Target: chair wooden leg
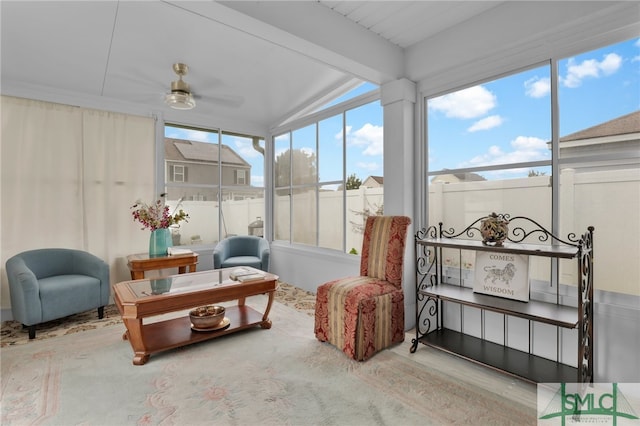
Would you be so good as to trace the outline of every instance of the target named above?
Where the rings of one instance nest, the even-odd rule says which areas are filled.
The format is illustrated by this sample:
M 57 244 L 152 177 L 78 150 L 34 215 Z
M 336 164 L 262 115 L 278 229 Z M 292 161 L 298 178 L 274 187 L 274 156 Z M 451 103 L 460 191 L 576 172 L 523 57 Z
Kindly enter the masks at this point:
M 36 327 L 35 325 L 31 325 L 27 327 L 29 328 L 28 329 L 29 339 L 35 339 L 36 331 Z
M 98 315 L 99 319 L 102 319 L 104 316 L 104 306 L 98 308 Z

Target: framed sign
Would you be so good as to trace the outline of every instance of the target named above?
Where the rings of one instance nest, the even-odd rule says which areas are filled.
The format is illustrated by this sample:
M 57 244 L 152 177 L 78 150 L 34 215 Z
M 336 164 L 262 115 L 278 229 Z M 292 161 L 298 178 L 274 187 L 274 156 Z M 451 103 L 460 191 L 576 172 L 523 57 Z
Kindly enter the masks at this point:
M 527 255 L 523 255 L 495 252 L 478 251 L 476 254 L 476 260 L 473 292 L 480 293 L 511 299 L 528 302 L 529 298 L 529 280 L 528 271 L 529 259 Z

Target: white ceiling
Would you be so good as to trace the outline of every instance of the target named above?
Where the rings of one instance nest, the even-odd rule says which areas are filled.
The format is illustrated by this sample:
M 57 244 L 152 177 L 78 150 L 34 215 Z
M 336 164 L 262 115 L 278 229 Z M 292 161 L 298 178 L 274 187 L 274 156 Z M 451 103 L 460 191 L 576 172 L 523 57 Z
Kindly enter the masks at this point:
M 1 5 L 1 87 L 3 94 L 48 100 L 75 99 L 80 105 L 118 105 L 119 109 L 162 113 L 168 121 L 243 129 L 266 129 L 278 125 L 290 116 L 310 111 L 365 79 L 377 84 L 404 76 L 404 49 L 486 11 L 503 2 L 463 1 L 302 1 L 298 2 L 118 1 L 3 1 Z M 171 69 L 174 62 L 186 62 L 191 70 L 185 79 L 196 96 L 197 107 L 190 111 L 175 111 L 164 105 L 163 96 L 176 76 Z
M 357 1 L 330 1 L 320 0 L 319 3 L 327 7 L 400 47 L 407 48 L 440 32 L 465 21 L 501 3 L 497 1 Z

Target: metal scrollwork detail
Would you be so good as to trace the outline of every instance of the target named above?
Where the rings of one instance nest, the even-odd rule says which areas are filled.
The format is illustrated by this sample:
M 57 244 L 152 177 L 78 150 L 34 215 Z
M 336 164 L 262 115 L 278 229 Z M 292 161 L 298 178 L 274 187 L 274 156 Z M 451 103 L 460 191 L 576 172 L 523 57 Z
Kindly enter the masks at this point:
M 593 329 L 593 245 L 593 227 L 589 227 L 588 231 L 580 237 L 579 242 L 580 256 L 579 260 L 580 300 L 580 307 L 581 325 L 578 330 L 579 336 L 579 380 L 583 383 L 593 382 L 593 337 L 592 333 Z

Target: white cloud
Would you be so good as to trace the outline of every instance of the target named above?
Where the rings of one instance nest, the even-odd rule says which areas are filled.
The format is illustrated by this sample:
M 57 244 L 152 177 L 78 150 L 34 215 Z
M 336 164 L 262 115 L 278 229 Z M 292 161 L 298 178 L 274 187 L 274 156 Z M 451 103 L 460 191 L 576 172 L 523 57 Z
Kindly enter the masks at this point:
M 443 112 L 448 118 L 459 118 L 466 119 L 479 117 L 487 113 L 497 105 L 496 96 L 491 92 L 482 86 L 475 86 L 436 98 L 429 101 L 429 109 Z
M 546 77 L 544 78 L 535 77 L 528 80 L 524 83 L 525 87 L 525 92 L 527 96 L 534 98 L 540 98 L 545 96 L 550 93 L 550 79 Z
M 621 67 L 622 63 L 622 58 L 618 55 L 614 53 L 606 55 L 602 62 L 600 62 L 600 68 L 605 75 L 610 75 L 616 72 Z
M 511 142 L 511 146 L 518 150 L 525 150 L 529 151 L 534 150 L 548 150 L 547 141 L 536 137 L 519 136 Z
M 493 157 L 498 157 L 504 155 L 503 151 L 502 150 L 499 146 L 494 145 L 489 148 L 489 155 Z
M 339 132 L 335 134 L 334 138 L 339 141 L 342 141 L 343 136 L 343 132 L 341 131 L 339 131 Z M 351 133 L 352 127 L 353 126 L 347 125 L 346 128 L 346 134 L 348 135 Z
M 299 150 L 303 153 L 308 157 L 314 156 L 315 152 L 314 148 L 310 147 L 301 147 Z
M 240 154 L 244 158 L 255 158 L 263 155 L 257 151 L 253 147 L 253 142 L 245 138 L 234 138 L 233 141 L 234 146 L 234 150 Z
M 468 132 L 474 132 L 484 130 L 488 130 L 495 127 L 500 126 L 503 122 L 502 116 L 497 115 L 493 115 L 482 119 L 476 122 L 468 128 Z
M 383 127 L 370 124 L 371 123 L 367 123 L 359 129 L 353 132 L 351 126 L 347 126 L 347 144 L 365 148 L 361 151 L 363 155 L 373 156 L 382 155 L 383 153 Z
M 605 56 L 601 62 L 594 59 L 585 60 L 578 65 L 573 58 L 569 59 L 566 76 L 560 79 L 561 83 L 565 86 L 571 88 L 575 88 L 580 86 L 585 78 L 597 78 L 615 73 L 620 67 L 622 63 L 622 58 L 618 55 L 614 53 L 610 53 Z
M 375 171 L 382 170 L 382 169 L 379 163 L 373 162 L 366 163 L 362 162 L 359 162 L 355 165 L 359 168 L 371 172 Z
M 546 160 L 550 159 L 550 154 L 548 150 L 546 141 L 535 137 L 519 136 L 510 143 L 513 150 L 506 152 L 500 147 L 496 145 L 491 146 L 485 153 L 472 158 L 468 161 L 461 164 L 459 167 L 471 167 L 486 166 L 502 164 L 513 164 L 523 162 Z
M 194 141 L 210 142 L 214 141 L 211 139 L 215 136 L 217 139 L 217 134 L 215 134 L 208 132 L 195 130 L 191 129 L 187 129 L 185 132 L 186 139 Z
M 217 133 L 196 130 L 192 129 L 188 129 L 168 128 L 168 132 L 166 133 L 166 137 L 187 140 L 205 142 L 217 142 Z

